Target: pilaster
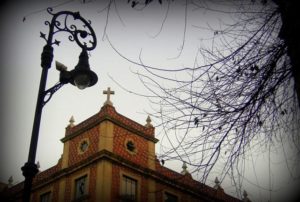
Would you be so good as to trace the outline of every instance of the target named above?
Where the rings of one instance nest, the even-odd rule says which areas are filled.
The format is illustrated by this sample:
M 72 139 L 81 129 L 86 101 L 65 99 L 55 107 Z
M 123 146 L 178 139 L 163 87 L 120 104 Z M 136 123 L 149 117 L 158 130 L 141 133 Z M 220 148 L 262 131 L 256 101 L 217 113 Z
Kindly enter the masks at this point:
M 96 182 L 96 201 L 103 201 L 107 202 L 111 201 L 111 197 L 112 181 L 112 166 L 111 162 L 105 160 L 101 160 L 97 165 L 97 173 L 96 175 L 98 180 Z
M 112 122 L 108 121 L 103 121 L 99 126 L 99 136 L 98 151 L 105 150 L 112 152 L 113 152 L 113 130 L 114 126 Z

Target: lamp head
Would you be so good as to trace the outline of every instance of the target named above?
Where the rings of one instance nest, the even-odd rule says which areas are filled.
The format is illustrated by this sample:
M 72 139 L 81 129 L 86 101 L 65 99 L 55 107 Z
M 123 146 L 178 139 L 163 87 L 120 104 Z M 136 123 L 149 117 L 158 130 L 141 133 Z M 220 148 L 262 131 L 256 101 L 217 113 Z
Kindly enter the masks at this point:
M 94 85 L 97 83 L 98 79 L 97 75 L 92 71 L 91 72 L 88 60 L 88 55 L 86 50 L 84 49 L 82 49 L 82 51 L 79 57 L 79 61 L 78 63 L 72 71 L 70 71 L 71 75 L 70 83 L 73 85 L 77 86 L 79 89 L 83 89 Z

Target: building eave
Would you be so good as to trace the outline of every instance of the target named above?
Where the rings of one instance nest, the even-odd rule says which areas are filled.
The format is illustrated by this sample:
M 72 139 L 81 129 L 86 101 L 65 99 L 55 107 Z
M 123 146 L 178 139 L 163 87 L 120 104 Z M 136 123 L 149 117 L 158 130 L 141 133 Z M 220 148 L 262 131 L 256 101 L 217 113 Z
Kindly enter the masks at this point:
M 102 110 L 98 113 L 74 127 L 69 130 L 67 129 L 65 137 L 61 139 L 61 142 L 65 143 L 65 142 L 70 140 L 88 130 L 100 124 L 105 121 L 109 121 L 137 135 L 155 143 L 159 141 L 158 139 L 154 137 L 154 134 L 146 133 L 147 132 L 140 130 L 142 129 L 137 129 L 137 127 L 133 127 L 126 123 L 127 122 L 132 122 L 133 123 L 141 128 L 145 130 L 149 129 L 128 118 L 116 112 L 112 106 L 106 106 L 106 108 L 111 107 L 113 112 L 115 116 L 113 116 L 105 111 L 106 110 Z M 126 122 L 124 121 L 121 120 L 126 120 Z M 154 132 L 154 127 L 153 130 Z
M 163 184 L 169 185 L 178 189 L 182 191 L 193 195 L 204 200 L 209 200 L 214 199 L 214 201 L 224 201 L 215 195 L 217 195 L 217 191 L 210 187 L 204 184 L 197 181 L 193 180 L 195 186 L 191 186 L 186 183 L 185 184 L 183 180 L 185 175 L 182 175 L 182 179 L 177 179 L 173 179 L 163 174 L 158 171 L 152 170 L 137 164 L 122 157 L 106 150 L 101 150 L 103 151 L 98 152 L 86 159 L 82 161 L 67 168 L 61 170 L 50 175 L 43 179 L 38 180 L 34 185 L 32 191 L 36 190 L 64 177 L 69 175 L 79 170 L 87 167 L 92 164 L 97 163 L 101 161 L 109 161 L 114 164 L 120 166 L 125 167 L 143 175 L 144 176 L 151 178 Z M 232 199 L 232 201 L 241 201 L 234 198 L 224 193 L 225 196 Z M 174 171 L 170 170 L 170 171 L 180 175 L 180 174 Z

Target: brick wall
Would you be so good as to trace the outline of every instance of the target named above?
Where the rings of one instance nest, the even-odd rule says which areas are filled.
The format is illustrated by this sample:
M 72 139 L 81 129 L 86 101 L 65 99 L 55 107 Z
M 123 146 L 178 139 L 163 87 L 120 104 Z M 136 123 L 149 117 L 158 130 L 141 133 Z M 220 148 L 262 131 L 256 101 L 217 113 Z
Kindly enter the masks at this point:
M 52 201 L 58 201 L 59 199 L 58 200 L 59 188 L 59 183 L 60 182 L 56 181 L 53 186 L 52 199 Z
M 71 187 L 72 183 L 71 185 L 72 182 L 70 177 L 69 175 L 66 179 L 65 194 L 64 198 L 66 202 L 67 201 L 71 201 L 71 189 L 72 185 Z
M 131 161 L 144 167 L 147 167 L 148 153 L 148 142 L 142 137 L 136 135 L 120 127 L 115 125 L 114 128 L 113 154 L 114 153 L 121 156 L 122 157 Z M 127 150 L 126 145 L 127 140 L 128 141 L 132 141 L 136 147 L 135 152 L 131 152 Z
M 112 184 L 111 197 L 112 201 L 117 201 L 119 200 L 120 190 L 120 168 L 117 166 L 113 166 L 112 169 Z
M 89 178 L 89 192 L 88 190 L 89 196 L 89 201 L 96 201 L 96 181 L 101 179 L 97 178 L 97 168 L 96 164 L 92 164 L 94 165 L 91 165 L 90 169 Z
M 99 138 L 98 127 L 96 126 L 75 137 L 71 140 L 70 139 L 69 156 L 68 166 L 71 166 L 87 158 L 93 154 L 97 152 Z M 87 151 L 82 153 L 79 152 L 79 148 L 80 142 L 84 139 L 88 139 L 89 145 Z

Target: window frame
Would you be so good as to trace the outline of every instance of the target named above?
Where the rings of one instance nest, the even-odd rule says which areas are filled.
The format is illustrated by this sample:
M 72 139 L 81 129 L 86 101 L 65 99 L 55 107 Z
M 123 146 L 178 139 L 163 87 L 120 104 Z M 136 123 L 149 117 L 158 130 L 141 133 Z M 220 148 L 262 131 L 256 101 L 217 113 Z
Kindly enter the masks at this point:
M 180 199 L 180 195 L 176 193 L 173 191 L 168 190 L 164 190 L 163 193 L 163 202 L 167 201 L 166 200 L 166 195 L 171 195 L 176 197 L 177 198 L 177 202 L 178 202 L 182 201 Z
M 124 142 L 124 147 L 127 152 L 132 155 L 136 155 L 138 153 L 138 149 L 137 146 L 136 141 L 135 141 L 131 138 L 126 138 L 126 140 Z M 128 148 L 128 144 L 131 143 L 131 147 L 130 145 L 131 148 Z
M 80 140 L 77 146 L 77 150 L 78 154 L 81 154 L 79 155 L 83 154 L 88 151 L 90 146 L 90 142 L 89 138 L 84 138 Z M 82 151 L 82 146 L 85 142 L 86 146 Z
M 49 196 L 49 199 L 45 202 L 49 202 L 52 201 L 52 190 L 49 190 L 45 191 L 40 194 L 39 195 L 39 201 L 42 202 L 43 202 L 42 199 L 42 197 L 47 196 Z
M 88 176 L 86 175 L 82 175 L 84 176 L 79 177 L 74 180 L 74 199 L 76 200 L 81 198 L 87 195 L 88 191 L 88 178 L 87 180 Z M 81 183 L 83 183 L 79 181 L 84 180 L 84 188 L 83 192 L 85 193 L 81 194 L 80 192 L 80 195 L 77 189 L 78 185 L 76 184 Z M 80 184 L 79 186 L 81 186 Z
M 140 201 L 141 185 L 141 178 L 139 176 L 129 173 L 120 171 L 120 188 L 119 192 L 120 196 L 120 200 L 121 202 L 123 201 L 127 201 L 124 199 L 122 200 L 122 196 L 127 195 L 125 194 L 124 193 L 124 188 L 125 190 L 123 182 L 124 177 L 128 179 L 132 180 L 136 182 L 136 195 L 135 200 L 132 200 L 137 202 Z
M 89 189 L 90 177 L 89 172 L 90 174 L 90 169 L 84 169 L 71 176 L 71 201 L 84 201 L 89 198 Z M 86 177 L 86 182 L 85 194 L 80 197 L 76 198 L 76 181 L 82 177 Z

